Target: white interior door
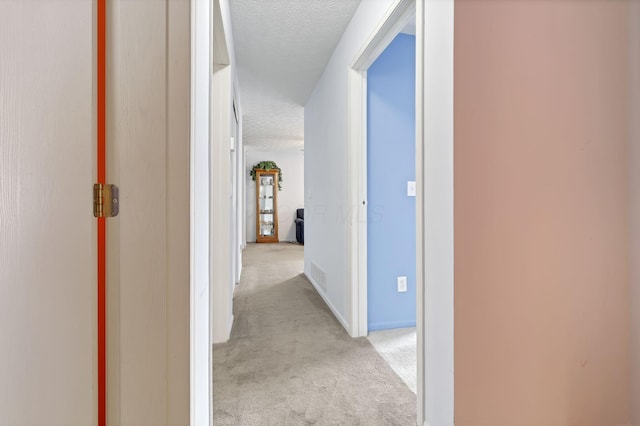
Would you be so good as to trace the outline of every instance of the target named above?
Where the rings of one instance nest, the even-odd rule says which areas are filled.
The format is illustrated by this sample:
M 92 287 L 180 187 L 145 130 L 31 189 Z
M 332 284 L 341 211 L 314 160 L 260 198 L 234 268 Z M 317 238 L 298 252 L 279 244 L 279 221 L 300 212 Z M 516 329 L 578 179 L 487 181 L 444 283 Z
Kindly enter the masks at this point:
M 0 425 L 91 425 L 97 422 L 96 347 L 96 228 L 91 201 L 95 167 L 94 24 L 94 2 L 69 0 L 1 0 L 0 5 L 0 377 Z

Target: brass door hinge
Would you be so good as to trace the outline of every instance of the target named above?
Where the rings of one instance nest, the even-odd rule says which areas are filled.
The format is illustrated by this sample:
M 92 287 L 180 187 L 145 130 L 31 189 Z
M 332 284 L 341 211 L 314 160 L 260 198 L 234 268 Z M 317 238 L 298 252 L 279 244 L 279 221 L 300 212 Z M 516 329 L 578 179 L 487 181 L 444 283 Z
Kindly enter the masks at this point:
M 117 186 L 108 184 L 94 184 L 93 191 L 93 207 L 94 217 L 98 218 L 105 217 L 114 217 L 118 215 L 119 211 L 119 191 Z

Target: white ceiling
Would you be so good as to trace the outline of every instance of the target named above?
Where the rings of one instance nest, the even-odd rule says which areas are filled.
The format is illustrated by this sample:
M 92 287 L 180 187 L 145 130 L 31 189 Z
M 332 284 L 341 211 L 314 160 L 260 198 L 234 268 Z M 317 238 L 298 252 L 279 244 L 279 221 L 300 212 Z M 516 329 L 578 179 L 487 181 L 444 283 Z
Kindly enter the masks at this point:
M 303 147 L 304 131 L 304 106 L 340 38 L 361 0 L 229 0 L 230 5 L 240 93 L 243 112 L 243 137 L 245 146 L 264 149 Z

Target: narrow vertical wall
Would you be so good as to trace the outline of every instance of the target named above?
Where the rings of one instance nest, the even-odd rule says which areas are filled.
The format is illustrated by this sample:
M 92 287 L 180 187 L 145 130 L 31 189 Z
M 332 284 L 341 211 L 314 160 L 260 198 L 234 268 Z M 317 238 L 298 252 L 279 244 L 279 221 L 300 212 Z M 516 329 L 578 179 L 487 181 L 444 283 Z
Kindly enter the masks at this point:
M 630 214 L 630 230 L 629 234 L 630 248 L 629 259 L 630 273 L 631 333 L 631 425 L 640 425 L 640 2 L 630 0 L 629 8 L 629 113 L 629 180 Z
M 210 298 L 211 314 L 211 339 L 214 344 L 228 340 L 233 322 L 233 291 L 235 283 L 231 260 L 231 235 L 234 230 L 230 228 L 232 210 L 230 192 L 232 183 L 231 174 L 230 138 L 232 134 L 230 128 L 234 90 L 234 85 L 237 81 L 237 76 L 229 4 L 229 0 L 214 0 L 211 4 L 213 14 L 212 19 L 212 67 L 210 102 L 210 123 L 211 139 L 209 163 L 210 189 L 210 218 L 211 222 L 209 264 L 212 275 L 210 284 L 211 292 Z
M 244 144 L 242 138 L 242 112 L 240 105 L 236 105 L 239 122 L 237 127 L 235 136 L 236 140 L 236 180 L 238 193 L 236 207 L 236 239 L 237 245 L 235 249 L 237 258 L 235 274 L 235 282 L 239 283 L 241 278 L 242 266 L 242 251 L 245 246 L 245 241 L 244 237 L 246 216 L 245 210 L 246 196 L 244 153 Z M 236 100 L 239 100 L 239 92 L 236 90 Z
M 629 422 L 629 329 L 627 243 L 628 222 L 627 145 L 627 4 L 623 2 L 546 2 L 542 1 L 510 2 L 456 0 L 455 17 L 455 416 L 457 425 L 621 425 Z
M 209 158 L 211 194 L 209 209 L 211 222 L 209 264 L 211 275 L 210 287 L 211 291 L 211 343 L 219 343 L 227 341 L 230 335 L 233 322 L 232 301 L 233 291 L 231 279 L 230 244 L 231 231 L 230 226 L 230 208 L 231 200 L 230 193 L 231 183 L 229 146 L 230 134 L 230 116 L 232 73 L 230 66 L 226 65 L 221 67 L 215 63 L 216 57 L 216 51 L 214 46 L 214 70 L 211 82 L 211 141 Z M 214 27 L 219 21 L 214 19 Z

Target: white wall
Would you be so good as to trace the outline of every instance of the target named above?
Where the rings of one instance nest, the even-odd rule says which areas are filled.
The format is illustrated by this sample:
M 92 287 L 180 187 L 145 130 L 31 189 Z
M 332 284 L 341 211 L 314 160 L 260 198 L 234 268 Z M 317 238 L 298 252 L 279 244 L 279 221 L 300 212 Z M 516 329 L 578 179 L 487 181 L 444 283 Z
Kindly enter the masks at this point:
M 629 128 L 630 134 L 629 161 L 629 181 L 630 229 L 629 236 L 630 246 L 629 257 L 630 273 L 629 278 L 630 286 L 631 316 L 631 339 L 630 343 L 631 375 L 631 396 L 630 401 L 631 421 L 632 425 L 640 425 L 640 260 L 640 122 L 638 118 L 640 114 L 640 2 L 633 1 L 629 2 L 629 51 L 630 67 L 629 72 L 630 82 Z
M 247 211 L 246 230 L 247 242 L 256 242 L 256 204 L 255 200 L 256 184 L 249 174 L 253 166 L 260 161 L 274 161 L 281 168 L 283 175 L 282 190 L 278 192 L 278 235 L 280 242 L 291 241 L 296 241 L 295 216 L 296 209 L 304 207 L 304 152 L 300 149 L 276 151 L 253 151 L 249 149 L 246 156 L 246 164 L 245 168 Z
M 211 126 L 212 132 L 211 136 L 209 164 L 211 168 L 210 173 L 211 197 L 209 206 L 211 223 L 210 234 L 210 250 L 211 292 L 212 316 L 211 321 L 212 343 L 218 343 L 226 341 L 229 337 L 232 323 L 232 287 L 230 237 L 231 239 L 230 212 L 232 199 L 229 146 L 230 136 L 229 113 L 228 102 L 230 98 L 230 90 L 232 82 L 231 67 L 214 65 L 214 72 L 212 78 L 211 113 L 212 119 Z M 214 41 L 216 34 L 214 30 Z
M 212 343 L 218 343 L 228 340 L 233 322 L 233 294 L 236 273 L 231 254 L 233 250 L 231 240 L 236 231 L 231 225 L 231 217 L 234 213 L 232 183 L 232 164 L 233 158 L 231 154 L 230 139 L 232 135 L 231 122 L 233 95 L 238 99 L 238 107 L 241 108 L 238 94 L 234 93 L 237 86 L 237 76 L 229 6 L 228 0 L 218 0 L 213 3 L 214 14 L 213 43 L 213 73 L 211 83 L 211 150 L 209 159 L 211 194 L 210 205 L 211 221 L 210 247 L 211 295 L 211 307 L 212 311 L 211 324 Z M 243 126 L 240 119 L 239 126 Z
M 349 233 L 349 216 L 357 206 L 350 206 L 348 200 L 348 101 L 348 69 L 360 49 L 385 14 L 398 1 L 394 0 L 372 0 L 362 2 L 355 13 L 305 107 L 305 273 L 311 278 L 311 263 L 326 272 L 326 296 L 334 312 L 345 325 L 349 316 L 349 297 L 348 250 L 345 241 Z
M 236 209 L 234 213 L 236 218 L 235 229 L 235 256 L 234 285 L 240 281 L 242 269 L 242 250 L 245 245 L 244 235 L 246 216 L 244 207 L 245 203 L 244 157 L 244 144 L 242 140 L 242 111 L 240 105 L 240 99 L 239 92 L 235 86 L 236 90 L 236 105 L 238 120 L 238 124 L 235 128 L 234 139 L 235 137 L 235 189 L 236 193 L 235 208 Z

